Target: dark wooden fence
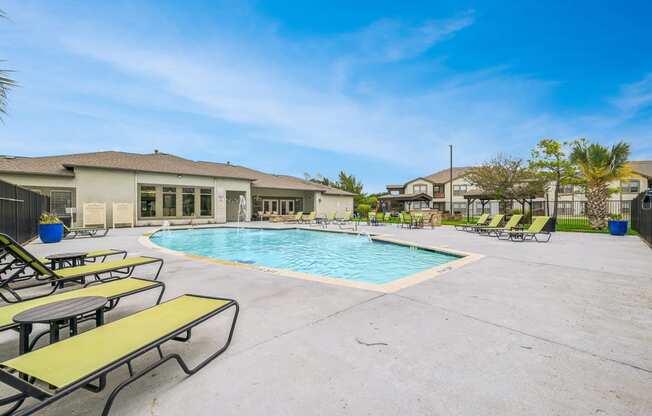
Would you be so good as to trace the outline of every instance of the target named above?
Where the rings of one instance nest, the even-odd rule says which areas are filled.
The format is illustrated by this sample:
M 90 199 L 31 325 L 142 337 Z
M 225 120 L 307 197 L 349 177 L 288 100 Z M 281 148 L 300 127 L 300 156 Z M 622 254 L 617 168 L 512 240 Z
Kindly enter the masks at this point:
M 638 232 L 642 238 L 652 245 L 652 190 L 642 193 L 632 201 L 631 210 L 631 227 Z
M 19 242 L 25 242 L 35 237 L 38 233 L 38 224 L 40 215 L 48 210 L 49 204 L 49 198 L 43 195 L 21 187 L 0 180 L 0 232 L 7 234 Z

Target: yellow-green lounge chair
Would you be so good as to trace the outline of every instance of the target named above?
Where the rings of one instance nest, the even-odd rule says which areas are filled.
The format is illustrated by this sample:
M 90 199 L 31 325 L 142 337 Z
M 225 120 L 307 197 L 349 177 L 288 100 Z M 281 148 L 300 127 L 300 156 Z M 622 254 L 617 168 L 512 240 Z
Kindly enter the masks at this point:
M 108 304 L 105 308 L 106 312 L 116 307 L 119 301 L 123 298 L 146 291 L 158 288 L 160 292 L 156 303 L 159 304 L 165 290 L 165 285 L 161 282 L 131 277 L 103 283 L 99 282 L 93 282 L 83 288 L 53 294 L 47 297 L 42 297 L 21 302 L 4 305 L 0 308 L 0 332 L 17 328 L 18 324 L 13 321 L 13 317 L 22 312 L 32 308 L 64 300 L 81 297 L 92 296 L 101 296 L 108 299 Z M 20 347 L 22 351 L 29 351 L 40 336 L 37 336 L 32 342 Z
M 65 238 L 75 238 L 78 236 L 99 237 L 103 237 L 107 235 L 109 231 L 108 227 L 104 228 L 100 227 L 67 227 L 64 223 L 64 232 Z
M 498 233 L 498 238 L 503 240 L 520 241 L 533 240 L 539 242 L 548 242 L 551 237 L 551 233 L 543 230 L 550 218 L 547 216 L 535 217 L 529 228 L 525 230 L 504 230 Z M 546 236 L 546 238 L 539 239 L 539 236 Z
M 299 223 L 302 221 L 303 217 L 303 212 L 298 212 L 293 216 L 295 217 L 291 220 L 286 221 L 285 223 Z
M 8 251 L 13 258 L 14 269 L 0 280 L 0 298 L 7 302 L 11 303 L 44 296 L 48 296 L 53 293 L 66 282 L 73 281 L 80 281 L 84 283 L 86 277 L 95 277 L 95 279 L 104 281 L 120 278 L 130 277 L 136 267 L 151 264 L 159 264 L 153 280 L 157 280 L 163 265 L 163 259 L 145 256 L 138 256 L 99 263 L 95 263 L 55 270 L 49 268 L 8 235 L 0 233 L 0 247 Z M 36 295 L 26 298 L 19 295 L 18 290 L 27 289 L 51 284 L 52 289 L 47 293 Z M 31 270 L 30 279 L 25 283 L 24 274 L 26 270 Z M 19 281 L 22 285 L 16 285 Z
M 312 211 L 304 218 L 303 218 L 301 222 L 310 224 L 316 222 L 316 212 Z
M 483 213 L 477 220 L 475 224 L 471 223 L 461 224 L 455 225 L 455 229 L 459 231 L 468 231 L 466 230 L 470 227 L 485 225 L 487 222 L 489 218 L 489 214 L 487 213 Z
M 372 225 L 382 225 L 384 221 L 385 214 L 382 212 L 376 212 L 374 215 Z
M 496 236 L 501 232 L 507 230 L 512 230 L 516 228 L 521 221 L 524 215 L 518 214 L 513 214 L 503 227 L 491 228 L 482 228 L 479 230 L 481 235 Z
M 155 370 L 168 361 L 176 361 L 187 375 L 192 375 L 223 353 L 231 343 L 240 307 L 235 300 L 194 295 L 183 295 L 145 310 L 9 360 L 0 363 L 0 381 L 20 393 L 0 400 L 2 404 L 13 405 L 13 411 L 21 415 L 32 414 L 82 388 L 95 392 L 102 391 L 106 386 L 107 375 L 114 370 L 126 365 L 131 376 L 116 386 L 109 395 L 101 415 L 107 416 L 115 399 L 122 389 Z M 234 313 L 226 341 L 209 356 L 191 369 L 178 353 L 163 354 L 162 346 L 170 341 L 187 342 L 200 324 L 234 307 Z M 135 374 L 131 362 L 152 351 L 157 351 L 160 358 Z M 17 411 L 24 403 L 28 406 Z M 80 409 L 83 414 L 89 413 Z
M 500 226 L 500 225 L 503 221 L 506 215 L 502 214 L 496 214 L 487 225 L 481 225 L 470 227 L 469 231 L 480 232 L 481 232 L 486 229 L 494 229 Z
M 415 213 L 414 215 L 413 226 L 416 228 L 423 228 L 424 224 L 424 214 L 422 213 Z
M 341 229 L 346 225 L 351 223 L 352 221 L 352 213 L 350 212 L 346 212 L 343 216 L 343 217 L 337 220 L 336 219 L 336 223 L 339 227 Z
M 400 212 L 401 228 L 402 228 L 406 226 L 409 228 L 413 228 L 413 219 L 411 214 L 407 212 L 402 212 L 401 214 Z
M 330 224 L 335 222 L 336 220 L 336 212 L 332 212 L 328 214 L 327 213 L 326 220 L 326 224 Z

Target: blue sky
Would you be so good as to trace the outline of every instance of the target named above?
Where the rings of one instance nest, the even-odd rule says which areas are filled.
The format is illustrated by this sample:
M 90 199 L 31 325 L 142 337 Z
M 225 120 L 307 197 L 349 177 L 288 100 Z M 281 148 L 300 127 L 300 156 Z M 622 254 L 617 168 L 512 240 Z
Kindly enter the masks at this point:
M 20 155 L 60 154 L 100 150 L 147 152 L 157 149 L 194 159 L 237 163 L 271 172 L 302 176 L 304 172 L 334 177 L 341 168 L 363 179 L 367 191 L 381 191 L 385 183 L 397 183 L 447 167 L 449 142 L 455 145 L 455 165 L 482 163 L 499 151 L 526 159 L 532 146 L 543 136 L 565 140 L 582 137 L 608 144 L 624 139 L 633 145 L 632 159 L 652 159 L 652 29 L 647 18 L 652 15 L 651 2 L 439 1 L 435 2 L 329 1 L 121 2 L 1 2 L 11 20 L 0 23 L 0 58 L 4 67 L 13 69 L 20 86 L 11 93 L 8 115 L 0 126 L 1 153 Z

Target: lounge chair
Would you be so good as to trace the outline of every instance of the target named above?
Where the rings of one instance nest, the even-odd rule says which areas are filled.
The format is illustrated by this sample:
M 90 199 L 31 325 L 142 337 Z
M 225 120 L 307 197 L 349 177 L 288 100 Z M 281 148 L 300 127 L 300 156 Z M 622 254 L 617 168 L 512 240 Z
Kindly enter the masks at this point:
M 9 360 L 0 363 L 0 381 L 19 392 L 0 401 L 3 405 L 12 405 L 12 409 L 5 414 L 25 415 L 34 413 L 82 388 L 96 393 L 105 389 L 107 375 L 114 370 L 126 365 L 131 376 L 115 387 L 109 395 L 101 415 L 107 416 L 115 399 L 122 389 L 155 370 L 168 361 L 176 361 L 187 375 L 194 374 L 224 352 L 231 343 L 240 307 L 235 300 L 195 295 L 183 295 L 145 310 Z M 216 351 L 191 369 L 177 352 L 164 355 L 161 346 L 169 341 L 187 342 L 198 325 L 231 308 L 235 308 L 227 339 Z M 151 351 L 158 351 L 159 359 L 138 372 L 133 372 L 132 361 Z M 77 409 L 87 415 L 87 409 Z
M 114 309 L 122 298 L 158 288 L 160 292 L 156 303 L 159 304 L 165 290 L 165 285 L 161 282 L 131 277 L 127 278 L 103 283 L 101 282 L 91 282 L 82 288 L 54 294 L 47 296 L 21 302 L 4 305 L 0 308 L 0 332 L 18 328 L 19 324 L 13 321 L 13 317 L 22 312 L 32 308 L 64 300 L 81 297 L 92 296 L 101 296 L 108 299 L 108 304 L 104 310 L 107 311 Z M 31 350 L 38 339 L 43 333 L 34 338 L 26 350 Z
M 303 212 L 296 212 L 293 219 L 285 221 L 285 223 L 298 223 L 302 222 L 303 216 Z
M 424 214 L 422 213 L 415 213 L 413 217 L 413 226 L 416 228 L 423 228 L 424 224 Z
M 340 227 L 338 228 L 343 228 L 343 226 L 348 224 L 352 223 L 352 213 L 350 212 L 346 212 L 342 218 L 338 219 L 336 219 L 335 223 Z
M 455 229 L 459 231 L 467 231 L 468 226 L 469 227 L 485 225 L 487 222 L 489 218 L 489 214 L 488 213 L 484 213 L 477 219 L 476 223 L 468 223 L 455 225 Z
M 547 216 L 535 217 L 529 228 L 525 230 L 505 230 L 498 232 L 497 237 L 503 240 L 520 241 L 533 240 L 539 242 L 548 242 L 551 237 L 551 233 L 543 230 L 550 218 Z M 546 236 L 546 238 L 540 240 L 538 236 Z
M 512 230 L 516 228 L 524 216 L 520 214 L 513 214 L 503 227 L 490 228 L 486 227 L 479 229 L 480 235 L 497 236 L 500 232 Z
M 309 224 L 317 222 L 316 221 L 316 213 L 313 211 L 312 211 L 304 218 L 302 218 L 301 223 L 305 223 Z
M 482 232 L 482 230 L 489 229 L 493 229 L 498 228 L 503 221 L 506 215 L 502 214 L 496 214 L 487 225 L 481 225 L 473 226 L 468 228 L 468 231 L 477 232 Z
M 378 225 L 382 225 L 384 222 L 385 214 L 382 212 L 376 212 L 374 216 L 374 224 L 378 226 Z
M 0 248 L 7 250 L 13 258 L 11 263 L 13 270 L 0 279 L 0 298 L 10 303 L 17 302 L 39 297 L 51 295 L 66 282 L 77 281 L 85 283 L 85 277 L 93 277 L 97 280 L 102 281 L 130 277 L 136 267 L 151 264 L 159 264 L 153 280 L 157 280 L 163 265 L 163 259 L 145 256 L 126 257 L 122 259 L 54 270 L 44 264 L 8 235 L 0 233 Z M 26 298 L 17 294 L 19 290 L 32 288 L 50 284 L 52 288 L 49 292 Z M 34 273 L 26 281 L 24 274 L 28 269 Z M 20 281 L 21 285 L 15 285 Z
M 99 237 L 103 237 L 107 235 L 109 231 L 109 227 L 67 227 L 64 223 L 64 234 L 65 238 L 75 238 L 78 236 Z
M 325 220 L 326 224 L 331 224 L 335 222 L 336 220 L 336 212 L 332 212 L 328 214 L 327 215 Z

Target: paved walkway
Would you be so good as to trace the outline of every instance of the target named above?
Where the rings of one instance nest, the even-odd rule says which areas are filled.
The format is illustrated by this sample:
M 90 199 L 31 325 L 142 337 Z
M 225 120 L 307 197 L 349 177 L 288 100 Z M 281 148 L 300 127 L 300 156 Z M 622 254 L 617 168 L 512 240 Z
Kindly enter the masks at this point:
M 503 242 L 442 227 L 434 230 L 403 230 L 389 224 L 368 230 L 390 234 L 403 240 L 452 248 L 486 255 L 481 260 L 392 294 L 335 286 L 163 254 L 166 262 L 161 279 L 167 283 L 166 299 L 187 292 L 238 298 L 243 310 L 233 345 L 226 354 L 189 379 L 170 363 L 122 393 L 112 415 L 398 415 L 652 415 L 652 250 L 638 238 L 556 232 L 549 244 Z M 132 254 L 162 255 L 141 245 L 137 239 L 149 229 L 114 230 L 106 238 L 69 240 L 56 245 L 31 244 L 30 249 L 39 254 L 81 249 L 126 248 Z M 45 415 L 98 414 L 107 394 L 77 393 L 41 413 Z M 210 352 L 225 322 L 213 322 L 207 330 L 193 332 L 193 342 L 167 346 L 197 360 Z M 152 304 L 154 296 L 129 299 L 107 317 L 112 320 Z M 1 334 L 0 353 L 4 359 L 12 356 L 16 347 L 16 334 Z M 109 378 L 110 387 L 128 375 L 125 368 Z M 155 353 L 135 364 L 139 369 L 155 358 Z

